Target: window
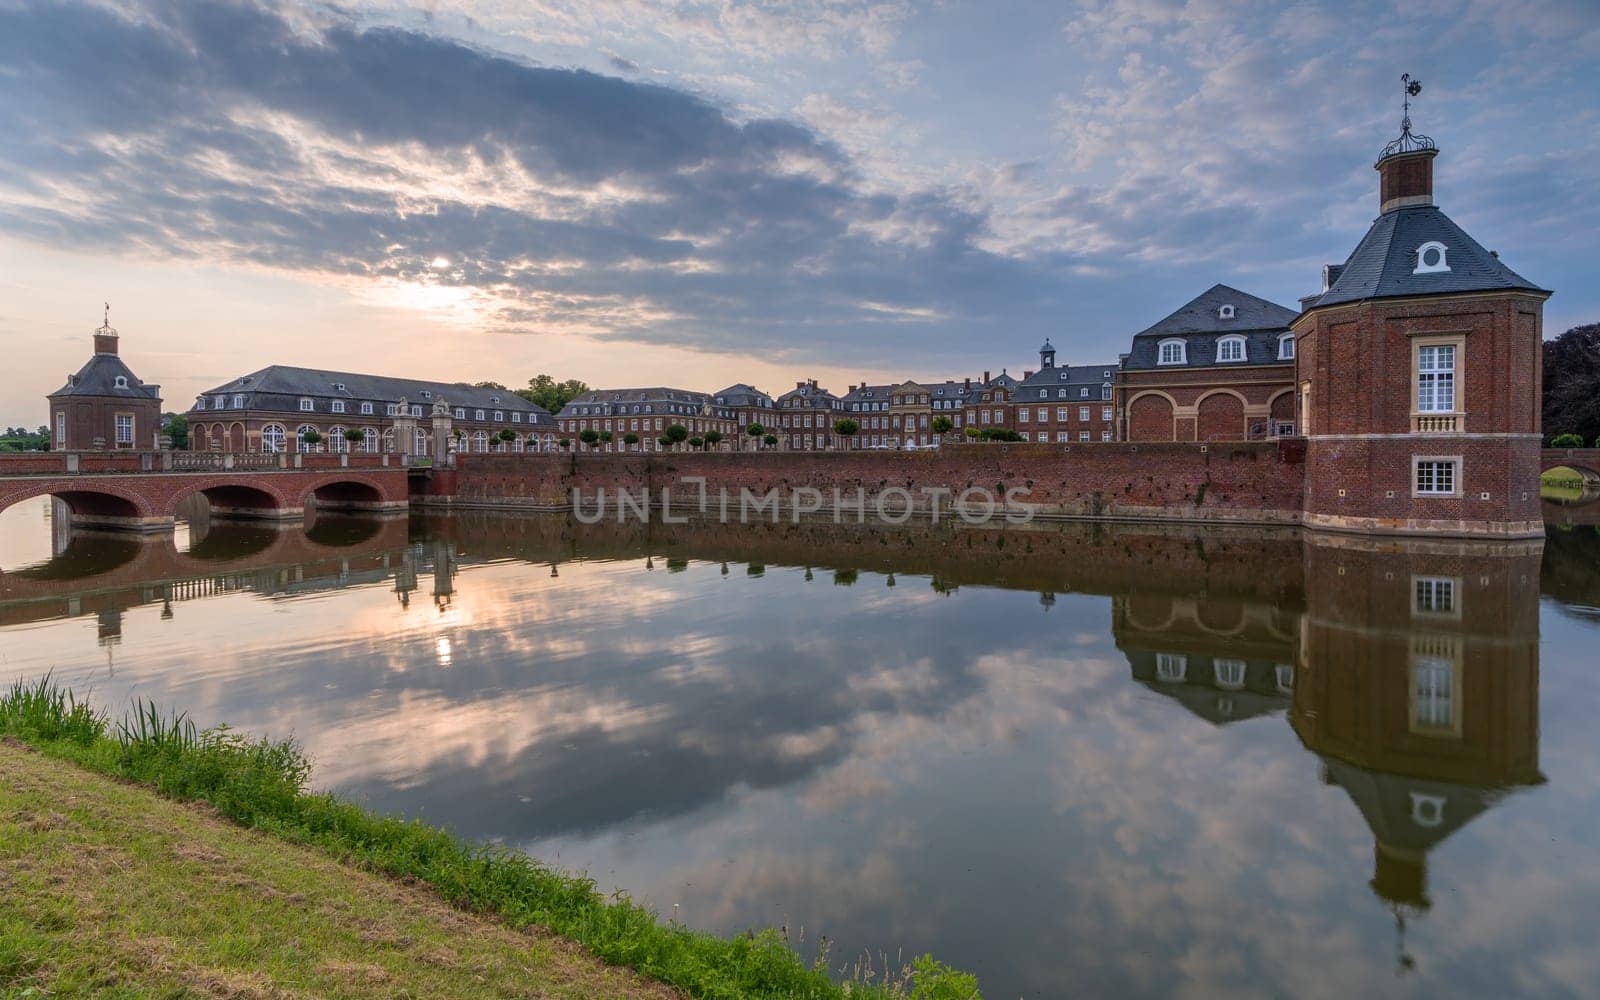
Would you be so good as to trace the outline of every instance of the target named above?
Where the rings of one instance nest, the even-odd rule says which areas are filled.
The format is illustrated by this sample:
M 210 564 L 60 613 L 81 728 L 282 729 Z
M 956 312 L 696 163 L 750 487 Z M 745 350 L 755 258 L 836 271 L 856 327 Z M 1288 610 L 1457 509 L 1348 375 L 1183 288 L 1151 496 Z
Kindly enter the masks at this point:
M 1458 469 L 1459 459 L 1438 459 L 1420 458 L 1415 460 L 1414 493 L 1419 496 L 1454 496 L 1458 494 Z
M 375 453 L 378 449 L 378 436 L 376 430 L 372 427 L 362 427 L 363 435 L 362 448 L 365 453 Z
M 1219 307 L 1218 314 L 1219 318 L 1225 320 L 1235 318 L 1235 306 L 1231 304 L 1224 304 Z
M 371 415 L 374 411 L 373 403 L 369 402 L 364 402 L 360 404 L 360 413 L 363 415 Z
M 511 419 L 513 423 L 518 423 L 522 422 L 522 415 L 520 411 L 513 411 Z
M 346 387 L 345 383 L 339 382 L 334 383 L 334 388 L 338 391 L 345 391 Z
M 1064 431 L 1057 431 L 1056 442 L 1065 444 L 1070 440 L 1070 436 L 1068 432 Z
M 455 407 L 454 414 L 455 419 L 466 419 L 466 412 L 464 407 Z
M 285 450 L 287 436 L 284 428 L 277 424 L 266 424 L 261 431 L 261 451 L 271 453 L 277 453 Z
M 1086 443 L 1092 439 L 1089 431 L 1079 431 L 1078 441 Z
M 1450 271 L 1447 261 L 1447 249 L 1443 244 L 1436 241 L 1428 241 L 1419 246 L 1416 252 L 1416 262 L 1413 273 L 1418 274 L 1441 273 Z
M 491 404 L 499 404 L 501 400 L 498 395 L 491 395 L 490 400 Z
M 1113 438 L 1112 431 L 1108 430 L 1103 430 L 1101 433 L 1101 442 L 1110 442 Z
M 423 408 L 419 405 L 412 405 L 410 408 L 410 412 L 411 416 L 420 418 L 423 414 Z
M 1438 345 L 1421 345 L 1417 347 L 1417 411 L 1423 413 L 1449 413 L 1455 411 L 1455 368 L 1456 346 L 1452 344 Z
M 244 408 L 244 395 L 234 395 L 232 398 L 232 407 L 235 409 L 240 409 Z
M 312 399 L 306 398 L 301 398 L 299 401 L 299 410 L 303 412 L 310 412 L 314 410 L 314 403 Z
M 428 455 L 430 451 L 430 441 L 428 432 L 420 427 L 414 428 L 413 441 L 413 454 L 420 456 Z
M 119 375 L 114 378 L 114 386 L 117 388 L 128 388 L 128 382 L 126 376 Z
M 1455 617 L 1459 615 L 1456 602 L 1456 581 L 1452 578 L 1428 577 L 1416 577 L 1413 582 L 1414 596 L 1414 613 L 1420 615 L 1433 615 Z
M 488 451 L 488 437 L 485 431 L 479 430 L 472 435 L 473 451 L 481 453 Z
M 115 419 L 115 430 L 116 444 L 120 446 L 127 445 L 132 445 L 134 436 L 134 417 L 130 414 L 116 414 Z
M 345 440 L 346 427 L 339 425 L 335 425 L 330 428 L 328 438 L 328 446 L 330 451 L 336 453 L 344 453 L 348 448 L 349 442 Z
M 1185 656 L 1180 654 L 1156 653 L 1156 676 L 1158 681 L 1169 683 L 1182 682 L 1186 676 L 1187 661 Z
M 485 411 L 481 409 L 475 409 L 475 419 L 481 421 L 485 419 Z
M 385 414 L 388 416 L 396 416 L 398 409 L 398 404 L 394 403 L 387 403 L 385 409 Z
M 1280 335 L 1279 342 L 1278 358 L 1281 360 L 1293 360 L 1295 357 L 1295 336 L 1291 333 Z
M 1112 399 L 1112 387 L 1109 383 L 1102 385 L 1100 397 L 1102 401 L 1107 401 Z
M 1217 359 L 1218 363 L 1235 362 L 1241 362 L 1246 359 L 1244 337 L 1231 336 L 1220 339 L 1217 345 Z
M 504 412 L 500 410 L 496 410 L 494 413 L 494 420 L 497 422 L 504 422 Z
M 1019 410 L 1018 420 L 1022 423 L 1027 423 L 1030 419 L 1030 408 L 1024 407 Z
M 330 406 L 330 411 L 333 413 L 346 413 L 346 403 L 342 400 L 332 400 Z
M 65 412 L 57 412 L 55 417 L 56 437 L 56 445 L 58 449 L 64 449 L 66 444 L 67 428 L 67 420 Z
M 318 433 L 316 428 L 310 425 L 303 425 L 297 427 L 295 436 L 296 444 L 296 450 L 304 452 L 313 450 L 313 447 L 304 440 L 308 433 Z
M 1090 408 L 1086 406 L 1080 406 L 1078 409 L 1078 421 L 1089 421 Z
M 1246 664 L 1243 660 L 1231 659 L 1219 659 L 1214 662 L 1214 674 L 1217 685 L 1225 689 L 1236 690 L 1244 687 L 1246 676 Z
M 1056 418 L 1058 422 L 1066 422 L 1068 419 L 1068 414 L 1069 412 L 1067 407 L 1057 407 L 1056 412 Z
M 1101 410 L 1101 421 L 1109 421 L 1113 419 L 1113 408 L 1109 406 L 1104 406 Z
M 433 395 L 431 391 L 427 390 L 422 390 L 420 394 L 421 398 L 427 400 L 431 400 Z
M 1294 686 L 1294 668 L 1292 664 L 1279 663 L 1274 666 L 1274 674 L 1275 684 L 1279 692 L 1285 694 L 1291 694 Z
M 1448 657 L 1416 657 L 1412 665 L 1412 728 L 1420 732 L 1453 732 L 1455 727 L 1454 696 L 1454 664 Z
M 197 398 L 196 402 L 195 409 L 202 411 L 206 409 L 206 398 L 202 396 Z
M 1186 364 L 1186 346 L 1183 340 L 1164 340 L 1158 346 L 1158 364 L 1167 365 Z

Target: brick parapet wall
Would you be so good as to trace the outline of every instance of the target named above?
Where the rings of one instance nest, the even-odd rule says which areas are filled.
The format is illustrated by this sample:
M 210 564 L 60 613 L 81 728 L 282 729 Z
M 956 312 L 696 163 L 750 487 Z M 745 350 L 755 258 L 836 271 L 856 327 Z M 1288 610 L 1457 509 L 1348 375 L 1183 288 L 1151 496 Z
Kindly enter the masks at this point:
M 909 492 L 914 509 L 926 511 L 933 502 L 929 490 L 948 491 L 940 506 L 948 511 L 953 497 L 969 489 L 986 491 L 998 499 L 1009 491 L 1039 516 L 1298 523 L 1302 502 L 1303 450 L 1294 441 L 1198 445 L 1181 443 L 1044 445 L 978 443 L 925 452 L 768 453 L 764 454 L 694 453 L 603 455 L 459 455 L 453 477 L 437 477 L 419 500 L 472 506 L 563 509 L 571 504 L 574 489 L 587 501 L 604 489 L 610 498 L 622 489 L 634 496 L 647 489 L 656 504 L 666 488 L 675 507 L 698 501 L 699 486 L 685 481 L 703 476 L 713 509 L 725 490 L 735 508 L 744 489 L 759 497 L 772 493 L 785 505 L 816 500 L 799 490 L 820 492 L 823 510 L 855 507 L 858 494 L 873 511 L 881 497 L 890 512 L 903 510 Z M 447 479 L 453 479 L 453 494 L 445 494 Z M 982 499 L 975 493 L 967 499 L 976 506 Z

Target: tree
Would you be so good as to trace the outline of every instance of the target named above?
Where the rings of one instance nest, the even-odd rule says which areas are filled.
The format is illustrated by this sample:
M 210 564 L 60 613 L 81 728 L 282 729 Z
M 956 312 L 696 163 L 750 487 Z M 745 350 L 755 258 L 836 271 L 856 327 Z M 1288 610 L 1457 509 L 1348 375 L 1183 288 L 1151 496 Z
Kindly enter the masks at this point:
M 593 429 L 585 429 L 580 432 L 579 439 L 585 446 L 594 447 L 600 438 L 599 432 Z
M 609 444 L 614 440 L 614 435 L 612 431 L 608 430 L 602 430 L 599 434 L 600 443 Z
M 969 439 L 977 439 L 980 435 L 979 429 L 969 426 L 964 429 L 964 436 Z
M 687 440 L 689 436 L 689 432 L 687 428 L 680 424 L 672 424 L 666 428 L 664 435 L 672 445 L 683 442 Z
M 777 446 L 779 440 L 777 436 L 772 434 L 768 434 L 763 437 L 763 444 L 769 447 Z
M 509 428 L 502 428 L 495 437 L 498 441 L 502 442 L 505 448 L 509 449 L 512 443 L 517 437 L 517 433 Z
M 662 435 L 657 438 L 658 445 L 663 448 L 670 448 L 674 442 L 669 437 Z
M 765 429 L 761 423 L 753 422 L 746 427 L 746 433 L 753 438 L 761 438 L 765 433 Z
M 584 382 L 574 379 L 559 382 L 547 374 L 540 374 L 529 380 L 528 388 L 516 390 L 515 394 L 553 413 L 558 412 L 569 401 L 587 391 L 589 387 Z
M 322 441 L 323 437 L 320 433 L 314 429 L 310 429 L 301 434 L 301 439 L 304 444 L 313 447 Z
M 186 450 L 189 445 L 188 427 L 189 423 L 187 414 L 181 413 L 164 413 L 161 434 L 168 436 L 171 440 L 173 449 Z
M 1600 323 L 1572 328 L 1553 340 L 1543 343 L 1543 430 L 1547 440 L 1557 434 L 1573 432 L 1585 440 L 1600 438 Z
M 1022 440 L 1020 433 L 1012 429 L 1001 427 L 989 427 L 981 430 L 978 436 L 982 439 L 988 441 L 1017 442 Z
M 704 434 L 704 439 L 707 445 L 715 447 L 723 438 L 723 434 L 720 431 L 714 430 L 710 430 Z
M 953 422 L 949 417 L 943 416 L 936 416 L 933 420 L 931 426 L 932 431 L 936 434 L 944 434 L 950 432 L 953 428 Z
M 365 434 L 364 430 L 357 428 L 348 428 L 343 431 L 343 438 L 352 446 L 351 450 L 354 450 L 354 445 L 365 442 Z
M 1555 436 L 1550 442 L 1550 446 L 1554 448 L 1580 448 L 1584 446 L 1584 440 L 1580 435 L 1573 433 L 1563 433 Z
M 623 435 L 623 442 L 628 448 L 632 448 L 638 444 L 640 440 L 639 434 L 628 432 Z
M 856 420 L 848 418 L 842 418 L 835 421 L 833 425 L 834 432 L 848 439 L 853 437 L 860 429 L 859 424 Z
M 698 436 L 688 438 L 687 442 L 691 448 L 698 449 L 702 448 L 705 443 L 704 439 Z
M 474 387 L 478 388 L 491 389 L 506 390 L 506 386 L 500 383 L 493 381 L 482 381 L 474 383 Z
M 562 438 L 557 441 L 559 447 L 564 450 L 570 449 L 572 445 L 571 439 L 567 438 Z

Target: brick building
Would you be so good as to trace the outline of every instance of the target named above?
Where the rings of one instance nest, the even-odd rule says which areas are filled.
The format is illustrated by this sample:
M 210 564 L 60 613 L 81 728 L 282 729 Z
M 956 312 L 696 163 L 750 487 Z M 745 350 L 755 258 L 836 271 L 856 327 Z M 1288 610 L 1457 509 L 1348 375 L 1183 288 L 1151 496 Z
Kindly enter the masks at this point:
M 877 384 L 850 384 L 849 390 L 840 400 L 841 415 L 856 421 L 859 426 L 858 432 L 845 445 L 852 450 L 889 448 L 897 445 L 898 441 L 891 443 L 889 414 L 893 385 Z
M 1053 345 L 1047 340 L 1040 349 L 1040 370 L 1028 372 L 1012 394 L 1012 426 L 1025 440 L 1042 443 L 1108 442 L 1116 439 L 1114 388 L 1117 366 L 1113 364 L 1056 365 Z
M 771 427 L 775 419 L 775 402 L 770 395 L 747 384 L 740 383 L 726 388 L 714 394 L 715 405 L 719 408 L 729 408 L 733 413 L 736 426 L 735 439 L 731 446 L 731 450 L 755 450 L 765 446 L 762 440 L 767 433 L 778 434 Z M 758 437 L 753 437 L 745 432 L 753 424 L 760 424 L 764 433 Z
M 740 407 L 730 402 L 719 403 L 710 393 L 667 387 L 590 390 L 570 400 L 555 418 L 562 436 L 576 441 L 583 431 L 611 432 L 612 441 L 596 445 L 601 451 L 662 451 L 660 439 L 668 427 L 676 424 L 684 427 L 691 437 L 701 437 L 714 430 L 722 435 L 721 449 L 735 449 L 744 426 L 740 421 Z M 623 440 L 628 433 L 638 434 L 639 441 L 630 448 Z
M 158 386 L 143 383 L 120 358 L 118 332 L 109 325 L 109 306 L 104 323 L 93 334 L 93 355 L 61 388 L 47 396 L 52 450 L 128 449 L 156 447 L 161 426 L 161 399 Z
M 1302 432 L 1308 436 L 1305 521 L 1315 527 L 1377 531 L 1476 533 L 1521 537 L 1543 537 L 1538 488 L 1540 438 L 1542 307 L 1550 294 L 1508 268 L 1433 204 L 1434 142 L 1412 134 L 1407 116 L 1400 135 L 1379 157 L 1380 215 L 1345 262 L 1325 268 L 1324 290 L 1303 300 L 1303 311 L 1294 322 Z
M 776 403 L 779 414 L 780 436 L 784 447 L 790 450 L 819 450 L 842 447 L 843 443 L 833 429 L 834 422 L 844 414 L 843 400 L 819 386 L 816 379 L 796 383 L 796 387 L 778 397 Z
M 190 449 L 241 452 L 351 451 L 433 455 L 433 413 L 443 403 L 457 451 L 544 451 L 554 447 L 557 426 L 547 411 L 507 390 L 451 383 L 273 365 L 212 388 L 198 397 L 188 412 Z M 362 439 L 351 443 L 344 437 L 347 430 L 363 431 Z M 305 440 L 311 430 L 321 438 L 313 443 Z M 511 441 L 499 439 L 502 431 L 511 431 Z
M 1295 340 L 1291 330 L 1296 311 L 1219 283 L 1136 335 L 1117 372 L 1118 410 L 1122 415 L 1121 438 L 1131 441 L 1203 441 L 1260 439 L 1294 433 Z
M 974 428 L 980 431 L 989 427 L 1008 427 L 1012 425 L 1011 403 L 1015 390 L 1021 381 L 1002 370 L 1000 374 L 992 377 L 990 372 L 985 371 L 980 384 L 968 386 L 964 395 L 962 413 L 966 428 Z

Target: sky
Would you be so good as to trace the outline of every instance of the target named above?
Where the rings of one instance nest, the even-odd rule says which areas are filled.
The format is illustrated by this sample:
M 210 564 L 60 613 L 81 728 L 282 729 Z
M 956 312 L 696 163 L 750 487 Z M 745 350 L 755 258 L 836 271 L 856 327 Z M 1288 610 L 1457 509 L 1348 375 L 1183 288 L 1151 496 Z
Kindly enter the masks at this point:
M 683 0 L 491 0 L 415 5 L 379 0 L 342 4 L 0 2 L 0 424 L 44 422 L 44 398 L 84 362 L 105 301 L 132 369 L 181 410 L 203 389 L 272 363 L 517 386 L 541 371 L 599 386 L 668 385 L 711 391 L 741 380 L 777 393 L 808 377 L 842 393 L 850 383 L 953 378 L 1032 368 L 1047 336 L 1064 362 L 1111 362 L 1134 334 L 1219 280 L 1289 306 L 1319 287 L 1321 265 L 1345 259 L 1377 213 L 1375 155 L 1399 131 L 1401 72 L 1423 80 L 1413 124 L 1439 143 L 1435 196 L 1443 209 L 1518 272 L 1556 293 L 1546 306 L 1546 336 L 1600 318 L 1600 73 L 1600 7 L 1591 0 L 1296 3 L 1154 0 L 1012 3 Z

